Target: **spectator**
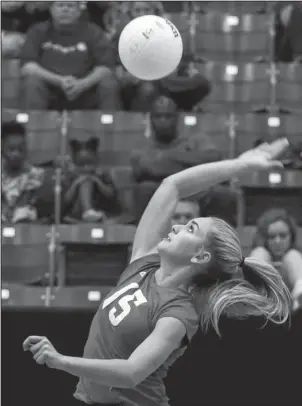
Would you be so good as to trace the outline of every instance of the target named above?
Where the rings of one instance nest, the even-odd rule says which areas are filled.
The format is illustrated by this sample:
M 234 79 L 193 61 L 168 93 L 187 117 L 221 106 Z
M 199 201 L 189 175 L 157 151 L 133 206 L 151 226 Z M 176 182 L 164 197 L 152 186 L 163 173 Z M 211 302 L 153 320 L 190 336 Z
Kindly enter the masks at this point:
M 200 217 L 200 206 L 198 201 L 194 199 L 189 199 L 189 198 L 185 200 L 182 200 L 178 203 L 173 216 L 172 219 L 172 226 L 177 225 L 185 225 L 190 221 L 195 218 Z
M 93 24 L 81 19 L 82 11 L 81 3 L 72 1 L 59 2 L 53 2 L 50 9 L 52 19 L 48 22 L 35 25 L 29 32 L 21 53 L 23 64 L 25 108 L 34 110 L 47 109 L 106 109 L 114 110 L 119 108 L 119 98 L 117 84 L 110 69 L 114 64 L 115 55 L 111 45 L 100 28 Z
M 225 221 L 231 225 L 235 228 L 237 227 L 237 209 L 238 191 L 234 190 L 230 187 L 228 183 L 224 183 L 216 186 L 208 190 L 204 194 L 200 199 L 200 207 L 203 217 L 216 217 L 220 218 Z
M 47 212 L 49 205 L 52 209 L 52 200 L 49 201 L 49 193 L 50 187 L 45 184 L 47 179 L 44 169 L 35 167 L 31 165 L 27 162 L 26 139 L 25 130 L 23 126 L 16 122 L 2 123 L 2 136 L 1 140 L 2 150 L 2 168 L 1 181 L 2 191 L 1 195 L 2 209 L 2 222 L 13 224 L 23 222 L 33 222 L 38 220 L 42 221 L 48 214 L 50 218 L 51 213 Z
M 63 198 L 63 204 L 64 222 L 70 223 L 87 222 L 103 222 L 109 218 L 120 214 L 120 208 L 115 188 L 109 172 L 101 169 L 98 165 L 98 156 L 99 138 L 89 137 L 88 139 L 80 141 L 75 139 L 70 141 L 70 146 L 72 163 L 67 174 L 66 187 L 66 191 Z
M 146 148 L 141 151 L 134 152 L 131 159 L 134 178 L 136 182 L 135 187 L 136 201 L 137 205 L 136 210 L 136 216 L 138 220 L 156 189 L 164 178 L 187 168 L 203 163 L 215 161 L 221 159 L 221 154 L 206 136 L 191 137 L 189 138 L 181 136 L 177 130 L 178 116 L 176 104 L 170 99 L 164 96 L 160 96 L 155 101 L 152 108 L 150 119 L 153 134 Z
M 188 223 L 193 217 L 217 217 L 223 219 L 234 227 L 237 225 L 237 200 L 236 193 L 227 185 L 219 185 L 191 198 L 181 201 L 176 208 L 173 218 L 173 224 L 178 224 L 183 225 Z
M 107 16 L 110 11 L 111 7 L 116 5 L 116 2 L 112 5 L 110 1 L 89 1 L 87 2 L 82 2 L 85 3 L 83 7 L 85 11 L 83 15 L 84 18 L 88 18 L 88 20 L 99 26 L 103 30 L 107 32 Z
M 2 54 L 3 57 L 15 58 L 19 57 L 20 51 L 25 41 L 27 29 L 35 22 L 46 21 L 49 17 L 48 6 L 48 2 L 44 2 L 4 1 L 1 4 L 1 11 Z
M 285 5 L 280 4 L 277 11 L 276 27 L 277 31 L 276 39 L 277 53 L 277 59 L 286 62 L 292 61 L 297 62 L 302 62 L 302 1 L 297 2 L 291 2 Z
M 177 105 L 179 110 L 190 112 L 195 109 L 210 92 L 211 88 L 210 82 L 190 63 L 191 55 L 187 53 L 184 56 L 176 72 L 158 82 L 159 93 L 172 98 Z
M 262 260 L 275 264 L 281 272 L 284 279 L 292 293 L 294 309 L 301 308 L 302 304 L 302 256 L 301 252 L 298 248 L 297 235 L 297 227 L 292 217 L 284 209 L 272 209 L 263 213 L 258 221 L 256 234 L 253 245 L 253 250 L 250 256 L 254 256 Z

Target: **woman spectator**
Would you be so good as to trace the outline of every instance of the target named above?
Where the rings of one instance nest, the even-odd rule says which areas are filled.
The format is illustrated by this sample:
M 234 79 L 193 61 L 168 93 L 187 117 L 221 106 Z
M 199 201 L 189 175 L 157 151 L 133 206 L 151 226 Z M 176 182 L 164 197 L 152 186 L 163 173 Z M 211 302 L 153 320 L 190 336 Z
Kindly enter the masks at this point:
M 302 254 L 298 247 L 297 234 L 297 227 L 293 218 L 283 209 L 271 209 L 263 213 L 258 220 L 257 229 L 253 245 L 253 249 L 250 255 L 259 259 L 272 263 L 277 266 L 285 281 L 292 293 L 293 303 L 293 311 L 302 307 Z

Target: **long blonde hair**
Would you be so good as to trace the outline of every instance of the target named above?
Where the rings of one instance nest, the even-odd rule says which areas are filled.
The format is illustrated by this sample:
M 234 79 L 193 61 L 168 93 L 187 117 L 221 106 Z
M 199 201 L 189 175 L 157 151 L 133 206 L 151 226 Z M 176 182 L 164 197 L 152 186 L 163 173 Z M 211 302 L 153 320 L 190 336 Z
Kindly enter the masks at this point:
M 215 269 L 215 274 L 221 275 L 216 281 L 206 287 L 196 284 L 193 290 L 193 296 L 197 309 L 200 314 L 200 326 L 205 332 L 211 325 L 219 336 L 219 320 L 222 315 L 237 318 L 246 318 L 250 316 L 264 316 L 266 320 L 280 324 L 288 320 L 291 312 L 291 296 L 279 272 L 271 265 L 251 257 L 245 258 L 243 265 L 241 262 L 243 258 L 239 239 L 234 229 L 226 222 L 217 218 L 212 218 L 213 223 L 208 238 L 208 243 L 212 256 L 210 267 Z

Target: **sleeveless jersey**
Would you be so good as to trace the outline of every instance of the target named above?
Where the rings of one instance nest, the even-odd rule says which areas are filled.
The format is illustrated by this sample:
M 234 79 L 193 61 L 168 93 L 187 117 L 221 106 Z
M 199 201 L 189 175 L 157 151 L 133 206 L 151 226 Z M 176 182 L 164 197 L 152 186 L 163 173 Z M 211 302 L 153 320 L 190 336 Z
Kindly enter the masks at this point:
M 84 350 L 83 358 L 96 359 L 128 359 L 132 353 L 150 334 L 155 327 L 157 321 L 163 317 L 174 317 L 182 321 L 186 328 L 187 334 L 182 347 L 174 351 L 163 365 L 142 382 L 134 388 L 111 388 L 80 378 L 74 397 L 89 404 L 96 403 L 117 403 L 121 402 L 126 406 L 168 406 L 168 400 L 165 389 L 164 382 L 168 369 L 178 357 L 184 353 L 186 346 L 198 329 L 198 317 L 188 292 L 181 288 L 165 288 L 157 285 L 155 279 L 155 272 L 160 266 L 159 255 L 148 255 L 133 262 L 126 268 L 117 285 L 106 297 L 102 302 L 92 321 L 88 338 Z

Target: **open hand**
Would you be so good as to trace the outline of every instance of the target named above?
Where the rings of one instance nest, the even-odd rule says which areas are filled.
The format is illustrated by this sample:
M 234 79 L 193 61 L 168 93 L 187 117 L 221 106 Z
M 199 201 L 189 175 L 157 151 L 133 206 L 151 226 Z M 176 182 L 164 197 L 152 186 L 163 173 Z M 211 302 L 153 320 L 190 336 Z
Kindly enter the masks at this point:
M 56 351 L 54 347 L 51 343 L 46 337 L 36 336 L 29 336 L 23 343 L 23 351 L 29 351 L 33 354 L 33 358 L 37 364 L 43 365 L 44 364 L 50 368 L 59 369 L 61 365 L 63 360 L 63 356 Z
M 289 144 L 287 138 L 282 138 L 270 143 L 266 143 L 262 144 L 256 148 L 247 151 L 242 154 L 237 158 L 240 162 L 245 163 L 248 169 L 264 169 L 283 168 L 283 164 L 276 159 L 288 148 Z

